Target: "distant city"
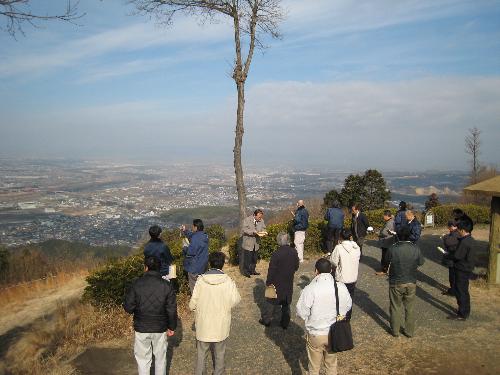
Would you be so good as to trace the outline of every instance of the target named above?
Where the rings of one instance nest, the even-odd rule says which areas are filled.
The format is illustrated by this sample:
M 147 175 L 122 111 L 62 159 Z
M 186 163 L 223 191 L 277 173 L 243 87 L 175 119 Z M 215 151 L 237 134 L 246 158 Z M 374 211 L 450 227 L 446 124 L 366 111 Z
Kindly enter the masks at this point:
M 164 214 L 174 209 L 190 208 L 202 206 L 233 207 L 237 205 L 233 167 L 226 165 L 213 165 L 197 166 L 189 164 L 163 165 L 158 166 L 94 161 L 68 160 L 55 160 L 45 161 L 0 159 L 0 245 L 14 246 L 54 239 L 84 242 L 93 245 L 122 245 L 133 246 L 145 236 L 148 227 L 155 223 L 171 229 L 182 223 L 167 220 Z M 261 168 L 249 167 L 244 170 L 249 209 L 262 207 L 270 211 L 277 211 L 293 205 L 297 198 L 323 197 L 326 192 L 334 188 L 340 189 L 346 176 L 352 173 L 360 173 L 364 171 L 328 171 L 312 168 Z M 403 198 L 420 208 L 429 194 L 435 191 L 443 202 L 457 200 L 462 188 L 467 184 L 467 175 L 462 172 L 432 172 L 418 173 L 382 172 L 392 193 L 393 205 Z M 221 224 L 234 226 L 237 218 Z

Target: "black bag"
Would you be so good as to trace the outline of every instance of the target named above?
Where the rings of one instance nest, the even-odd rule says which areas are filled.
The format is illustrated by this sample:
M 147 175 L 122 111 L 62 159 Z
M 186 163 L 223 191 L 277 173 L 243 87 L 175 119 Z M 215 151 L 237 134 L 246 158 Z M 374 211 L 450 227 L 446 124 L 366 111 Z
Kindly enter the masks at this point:
M 337 283 L 334 278 L 335 293 L 336 301 L 336 322 L 330 326 L 329 335 L 329 346 L 333 352 L 340 352 L 350 350 L 354 347 L 351 328 L 350 321 L 343 317 L 339 320 L 339 303 Z

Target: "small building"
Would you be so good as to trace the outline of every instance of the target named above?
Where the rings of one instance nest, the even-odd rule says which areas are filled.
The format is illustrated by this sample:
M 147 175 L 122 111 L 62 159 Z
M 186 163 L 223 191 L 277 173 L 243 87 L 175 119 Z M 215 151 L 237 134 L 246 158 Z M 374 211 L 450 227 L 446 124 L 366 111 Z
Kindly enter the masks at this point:
M 474 193 L 486 195 L 492 197 L 491 202 L 491 215 L 490 226 L 489 249 L 488 276 L 488 282 L 496 284 L 500 283 L 500 201 L 500 176 L 497 176 L 481 182 L 464 188 L 465 193 Z

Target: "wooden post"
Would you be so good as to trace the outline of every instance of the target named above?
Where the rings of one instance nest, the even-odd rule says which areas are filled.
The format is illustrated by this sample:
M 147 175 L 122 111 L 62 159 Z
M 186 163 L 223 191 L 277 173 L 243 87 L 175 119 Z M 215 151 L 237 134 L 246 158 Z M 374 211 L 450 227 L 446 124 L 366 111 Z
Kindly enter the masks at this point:
M 491 217 L 489 245 L 489 253 L 488 276 L 488 282 L 492 284 L 498 284 L 500 281 L 500 255 L 499 257 L 500 249 L 500 197 L 493 196 L 491 202 Z

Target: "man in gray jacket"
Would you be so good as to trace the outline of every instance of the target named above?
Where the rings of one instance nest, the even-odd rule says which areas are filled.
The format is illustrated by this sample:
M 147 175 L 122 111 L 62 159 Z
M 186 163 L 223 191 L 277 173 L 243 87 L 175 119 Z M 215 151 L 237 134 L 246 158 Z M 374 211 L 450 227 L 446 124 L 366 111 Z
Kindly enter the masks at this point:
M 266 234 L 265 230 L 266 228 L 263 218 L 264 214 L 261 209 L 256 209 L 253 215 L 245 218 L 242 228 L 242 250 L 240 254 L 240 270 L 243 276 L 248 277 L 252 275 L 259 275 L 259 273 L 255 271 L 257 260 L 257 252 L 259 248 L 260 237 Z
M 382 229 L 379 234 L 379 245 L 381 248 L 382 253 L 381 256 L 381 271 L 375 273 L 378 275 L 386 275 L 388 270 L 389 264 L 387 260 L 387 252 L 388 248 L 394 244 L 395 240 L 395 230 L 394 219 L 390 210 L 385 210 L 383 214 L 383 218 L 385 223 Z
M 417 268 L 424 264 L 424 259 L 418 246 L 410 241 L 410 231 L 408 227 L 404 225 L 398 233 L 399 242 L 390 247 L 387 254 L 387 259 L 390 263 L 389 272 L 390 321 L 392 333 L 393 336 L 398 337 L 400 332 L 401 322 L 403 307 L 406 314 L 403 334 L 408 337 L 414 336 L 415 324 L 414 305 L 416 294 L 416 280 Z

